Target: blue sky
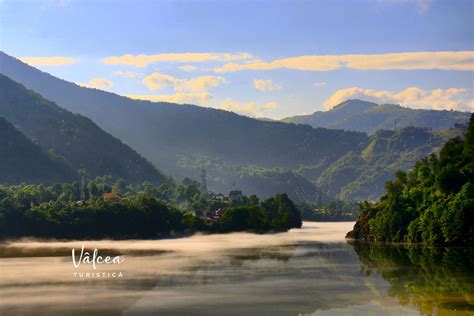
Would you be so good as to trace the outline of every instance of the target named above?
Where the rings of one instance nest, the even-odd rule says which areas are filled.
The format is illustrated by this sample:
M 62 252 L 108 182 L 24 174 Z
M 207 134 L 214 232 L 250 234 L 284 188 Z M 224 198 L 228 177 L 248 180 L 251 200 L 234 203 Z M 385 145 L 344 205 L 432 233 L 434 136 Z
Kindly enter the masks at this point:
M 398 103 L 414 108 L 457 109 L 474 111 L 474 1 L 398 0 L 346 1 L 108 1 L 77 1 L 73 0 L 17 1 L 0 0 L 0 49 L 54 75 L 77 83 L 134 97 L 197 104 L 236 111 L 248 115 L 278 118 L 326 109 L 348 98 L 362 98 L 378 102 Z

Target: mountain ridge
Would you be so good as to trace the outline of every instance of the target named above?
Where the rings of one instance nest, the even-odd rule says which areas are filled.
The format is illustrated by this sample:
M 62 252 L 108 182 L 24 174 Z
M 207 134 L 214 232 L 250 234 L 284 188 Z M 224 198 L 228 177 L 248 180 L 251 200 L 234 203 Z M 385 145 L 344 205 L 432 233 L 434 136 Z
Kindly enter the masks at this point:
M 35 92 L 12 80 L 6 76 L 0 74 L 0 115 L 5 117 L 25 134 L 47 151 L 53 151 L 56 155 L 64 157 L 76 171 L 84 167 L 92 177 L 110 175 L 116 178 L 123 178 L 132 183 L 147 181 L 158 183 L 164 181 L 165 177 L 158 172 L 152 165 L 123 143 L 100 129 L 92 120 L 78 114 L 74 114 L 43 98 Z
M 179 166 L 178 162 L 181 157 L 191 157 L 196 154 L 209 157 L 214 157 L 238 167 L 257 166 L 269 169 L 282 168 L 292 171 L 297 165 L 318 162 L 323 159 L 333 160 L 348 151 L 363 147 L 369 138 L 363 133 L 341 131 L 301 126 L 279 122 L 267 122 L 239 115 L 232 112 L 196 106 L 134 100 L 99 90 L 84 88 L 54 77 L 25 64 L 3 53 L 0 56 L 0 71 L 12 77 L 25 85 L 69 110 L 77 112 L 90 118 L 106 131 L 130 145 L 170 175 L 180 179 L 188 176 L 190 169 Z M 247 188 L 263 187 L 259 179 L 255 179 L 259 186 L 248 186 L 243 181 L 239 183 L 239 175 L 232 180 L 225 173 L 215 169 L 223 182 L 209 183 L 210 188 L 217 191 L 226 191 L 233 181 L 247 194 L 265 192 L 249 192 Z M 196 165 L 196 171 L 201 169 Z
M 394 104 L 381 104 L 355 99 L 350 99 L 339 104 L 327 111 L 317 111 L 312 114 L 299 116 L 288 117 L 281 120 L 283 122 L 301 124 L 307 124 L 313 127 L 321 127 L 364 132 L 372 134 L 381 129 L 395 129 L 410 126 L 435 129 L 445 129 L 453 126 L 456 124 L 464 124 L 469 121 L 470 113 L 458 111 L 414 109 Z
M 247 195 L 254 194 L 265 197 L 281 192 L 290 192 L 292 199 L 301 202 L 301 198 L 314 200 L 327 193 L 331 197 L 354 199 L 377 198 L 385 181 L 390 179 L 392 173 L 386 171 L 398 167 L 405 169 L 412 167 L 420 153 L 428 153 L 437 149 L 447 138 L 431 136 L 438 131 L 425 131 L 418 127 L 411 133 L 400 133 L 401 143 L 411 144 L 411 139 L 422 142 L 432 138 L 438 141 L 428 144 L 416 143 L 401 155 L 395 146 L 382 147 L 381 138 L 394 138 L 387 143 L 395 143 L 398 136 L 373 133 L 370 137 L 364 132 L 334 130 L 306 125 L 255 119 L 227 111 L 190 105 L 180 105 L 169 103 L 134 100 L 104 91 L 85 88 L 44 73 L 5 54 L 0 54 L 0 72 L 8 72 L 30 84 L 30 88 L 50 97 L 59 104 L 71 110 L 76 110 L 89 117 L 108 132 L 128 144 L 178 180 L 190 177 L 198 180 L 202 168 L 207 168 L 208 188 L 216 192 L 226 192 L 234 187 L 233 183 Z M 337 106 L 331 114 L 334 122 L 344 122 L 345 117 L 356 116 L 364 124 L 365 115 L 357 115 L 362 111 L 382 112 L 390 116 L 392 111 L 399 111 L 405 109 L 395 105 L 382 105 L 360 100 L 349 100 Z M 438 120 L 439 111 L 432 111 Z M 453 122 L 442 122 L 447 126 Z
M 451 129 L 433 131 L 425 128 L 407 127 L 396 130 L 381 130 L 373 134 L 367 146 L 361 151 L 348 153 L 337 160 L 321 173 L 315 183 L 327 194 L 346 200 L 359 200 L 368 198 L 375 201 L 385 192 L 385 181 L 393 179 L 393 174 L 399 170 L 408 170 L 413 167 L 414 163 L 423 157 L 439 151 L 445 142 L 454 137 L 461 137 L 464 133 L 466 126 L 459 126 Z

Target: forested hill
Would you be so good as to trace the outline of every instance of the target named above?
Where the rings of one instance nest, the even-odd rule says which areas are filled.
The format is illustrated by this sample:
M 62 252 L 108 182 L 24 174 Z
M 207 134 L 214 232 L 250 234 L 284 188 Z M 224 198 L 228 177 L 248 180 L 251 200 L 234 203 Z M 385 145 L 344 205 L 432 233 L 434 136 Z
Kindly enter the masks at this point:
M 0 75 L 0 115 L 4 117 L 19 128 L 26 135 L 39 144 L 46 153 L 50 151 L 66 160 L 74 171 L 84 167 L 91 177 L 106 175 L 110 175 L 116 178 L 122 178 L 131 183 L 142 182 L 146 180 L 158 184 L 164 180 L 164 176 L 157 171 L 153 165 L 120 141 L 102 130 L 88 118 L 70 112 L 43 98 L 38 94 L 13 81 L 4 75 Z M 35 159 L 32 155 L 29 159 Z
M 427 156 L 418 162 L 413 169 L 406 173 L 402 171 L 397 172 L 394 180 L 386 183 L 386 194 L 375 204 L 365 203 L 363 210 L 354 227 L 347 237 L 369 242 L 402 242 L 436 244 L 450 244 L 470 246 L 474 246 L 474 115 L 472 115 L 464 139 L 457 137 L 451 139 L 443 146 L 439 154 Z
M 1 159 L 0 168 L 0 183 L 18 184 L 23 182 L 28 183 L 52 183 L 66 181 L 71 181 L 76 175 L 75 171 L 59 158 L 52 155 L 42 150 L 38 145 L 34 143 L 3 117 L 0 116 L 0 155 Z
M 468 122 L 470 115 L 468 112 L 413 109 L 402 107 L 398 105 L 388 104 L 379 104 L 355 99 L 343 102 L 327 111 L 318 111 L 310 115 L 306 115 L 290 117 L 283 119 L 284 122 L 306 124 L 316 127 L 320 127 L 365 132 L 371 134 L 381 129 L 395 129 L 410 126 L 428 128 L 435 130 L 449 128 L 457 124 L 464 124 Z
M 389 130 L 381 130 L 372 135 L 366 148 L 358 152 L 351 152 L 346 154 L 327 167 L 317 179 L 316 183 L 320 186 L 323 191 L 331 196 L 335 196 L 344 200 L 352 200 L 377 199 L 384 194 L 385 182 L 392 179 L 395 172 L 399 170 L 409 170 L 421 158 L 439 150 L 445 142 L 454 137 L 464 135 L 466 126 L 462 125 L 455 128 L 434 131 L 426 129 L 413 127 L 402 128 L 395 131 Z
M 310 126 L 258 120 L 225 111 L 190 105 L 182 105 L 133 100 L 100 90 L 85 88 L 54 77 L 29 66 L 10 56 L 0 53 L 0 71 L 8 74 L 28 87 L 55 101 L 61 106 L 88 116 L 110 133 L 124 141 L 152 161 L 162 170 L 180 180 L 187 176 L 198 181 L 202 167 L 207 168 L 208 186 L 213 191 L 227 193 L 233 183 L 246 194 L 256 194 L 265 198 L 280 192 L 287 192 L 292 199 L 297 201 L 317 199 L 320 195 L 319 187 L 330 196 L 347 199 L 377 199 L 383 192 L 385 180 L 392 179 L 394 171 L 399 169 L 408 170 L 423 156 L 439 149 L 455 130 L 430 130 L 410 127 L 376 133 L 369 137 L 366 133 L 314 128 Z M 361 101 L 353 101 L 340 105 L 330 112 L 335 116 L 342 112 L 360 117 L 357 113 L 377 109 L 379 105 Z M 445 114 L 465 116 L 466 113 L 433 111 L 426 111 L 436 116 Z M 455 122 L 448 120 L 441 122 L 437 126 L 451 128 Z M 411 118 L 405 117 L 396 124 L 402 126 Z M 385 118 L 385 123 L 392 122 L 388 129 L 393 129 L 393 119 Z M 432 121 L 425 116 L 419 120 Z M 401 109 L 410 113 L 419 113 L 406 109 Z
M 89 117 L 105 130 L 124 141 L 156 164 L 161 169 L 179 179 L 189 175 L 189 169 L 178 165 L 181 159 L 198 155 L 216 158 L 235 166 L 256 166 L 268 169 L 279 168 L 293 169 L 302 164 L 315 164 L 323 161 L 331 161 L 348 152 L 364 148 L 369 138 L 363 133 L 323 129 L 314 129 L 308 126 L 300 126 L 278 122 L 267 122 L 250 118 L 225 111 L 189 105 L 181 105 L 133 100 L 103 91 L 85 88 L 57 78 L 31 67 L 8 55 L 0 53 L 0 71 L 63 107 Z M 211 190 L 224 191 L 231 188 L 231 180 L 219 170 L 213 170 L 215 178 L 226 179 L 224 186 L 214 186 L 210 183 Z M 232 177 L 238 187 L 248 194 L 261 192 L 252 192 L 241 186 L 240 179 L 242 175 L 237 174 Z
M 162 155 L 169 153 L 174 160 L 177 154 L 192 154 L 196 153 L 209 154 L 236 162 L 263 165 L 267 167 L 293 167 L 301 163 L 313 162 L 325 158 L 333 158 L 354 148 L 367 140 L 367 136 L 361 133 L 337 131 L 285 124 L 278 122 L 267 122 L 243 116 L 230 112 L 190 105 L 182 105 L 134 100 L 100 90 L 81 87 L 75 84 L 57 78 L 29 66 L 14 58 L 2 53 L 0 57 L 0 71 L 14 80 L 39 93 L 44 97 L 57 103 L 62 107 L 89 117 L 108 132 L 121 139 L 160 165 L 169 161 L 162 161 Z

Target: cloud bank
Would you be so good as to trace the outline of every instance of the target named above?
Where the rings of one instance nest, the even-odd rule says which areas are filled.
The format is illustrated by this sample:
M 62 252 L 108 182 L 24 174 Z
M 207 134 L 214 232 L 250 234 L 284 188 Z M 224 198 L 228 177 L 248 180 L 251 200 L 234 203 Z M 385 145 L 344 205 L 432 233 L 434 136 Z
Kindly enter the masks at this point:
M 232 62 L 251 59 L 254 57 L 247 53 L 169 53 L 167 54 L 157 54 L 149 55 L 145 54 L 135 55 L 128 54 L 120 56 L 112 56 L 104 58 L 103 62 L 108 65 L 124 65 L 138 67 L 146 67 L 151 64 L 159 62 L 174 62 L 185 63 L 216 62 Z
M 113 87 L 113 83 L 112 81 L 105 78 L 99 77 L 92 79 L 89 82 L 85 83 L 76 83 L 79 85 L 83 87 L 101 89 L 109 89 Z
M 128 98 L 140 100 L 145 100 L 153 102 L 166 102 L 182 104 L 190 104 L 207 105 L 211 103 L 213 99 L 213 97 L 210 93 L 206 92 L 199 92 L 195 93 L 178 93 L 171 95 L 154 95 L 134 94 L 124 95 Z
M 142 83 L 151 91 L 165 88 L 171 86 L 173 87 L 175 91 L 181 91 L 200 92 L 206 91 L 210 88 L 215 87 L 226 82 L 226 81 L 223 77 L 213 76 L 201 76 L 189 79 L 183 79 L 174 77 L 168 74 L 164 74 L 159 72 L 155 72 L 143 78 Z
M 442 51 L 440 52 L 409 52 L 382 54 L 362 54 L 340 55 L 310 55 L 279 59 L 269 62 L 261 61 L 246 63 L 228 63 L 220 67 L 214 69 L 215 72 L 220 73 L 232 72 L 246 70 L 253 70 L 258 71 L 280 69 L 290 69 L 304 71 L 330 71 L 345 68 L 360 70 L 447 70 L 470 71 L 474 71 L 474 51 Z
M 423 109 L 448 110 L 474 111 L 474 102 L 472 94 L 465 89 L 457 88 L 443 89 L 425 90 L 415 87 L 410 87 L 400 91 L 396 92 L 381 90 L 366 89 L 358 87 L 343 89 L 337 91 L 325 101 L 324 105 L 326 109 L 330 109 L 340 103 L 349 99 L 362 99 L 380 104 L 385 103 L 398 104 L 412 108 Z
M 219 108 L 224 110 L 231 111 L 244 115 L 255 117 L 262 117 L 265 111 L 269 110 L 273 110 L 279 108 L 279 105 L 275 102 L 270 102 L 262 104 L 258 104 L 255 102 L 251 102 L 241 103 L 232 99 L 227 99 L 219 105 Z

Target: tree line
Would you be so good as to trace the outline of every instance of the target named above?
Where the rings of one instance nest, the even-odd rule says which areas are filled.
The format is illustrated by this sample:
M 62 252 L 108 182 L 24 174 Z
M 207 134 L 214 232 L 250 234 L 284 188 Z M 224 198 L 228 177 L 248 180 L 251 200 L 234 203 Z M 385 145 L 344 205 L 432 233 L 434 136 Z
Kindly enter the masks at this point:
M 66 183 L 49 186 L 41 185 L 0 185 L 0 238 L 13 238 L 29 236 L 51 238 L 155 238 L 175 233 L 180 234 L 198 231 L 211 232 L 251 231 L 256 232 L 281 231 L 302 226 L 300 213 L 292 201 L 283 193 L 262 201 L 255 196 L 242 196 L 238 199 L 229 201 L 212 201 L 202 194 L 198 182 L 186 179 L 181 183 L 177 183 L 170 179 L 158 187 L 148 182 L 138 185 L 127 185 L 123 179 L 112 182 L 112 177 L 99 177 L 87 183 L 86 200 L 80 201 L 80 183 Z M 108 201 L 103 198 L 103 194 L 111 192 L 118 198 Z M 212 217 L 218 209 L 220 213 L 218 218 Z
M 416 164 L 414 168 L 407 173 L 401 171 L 397 172 L 394 180 L 386 183 L 386 194 L 376 203 L 364 202 L 362 212 L 355 225 L 354 230 L 348 233 L 347 237 L 370 242 L 401 242 L 435 244 L 474 245 L 474 113 L 470 120 L 464 139 L 457 137 L 450 140 L 443 146 L 438 155 L 434 154 L 424 158 Z

